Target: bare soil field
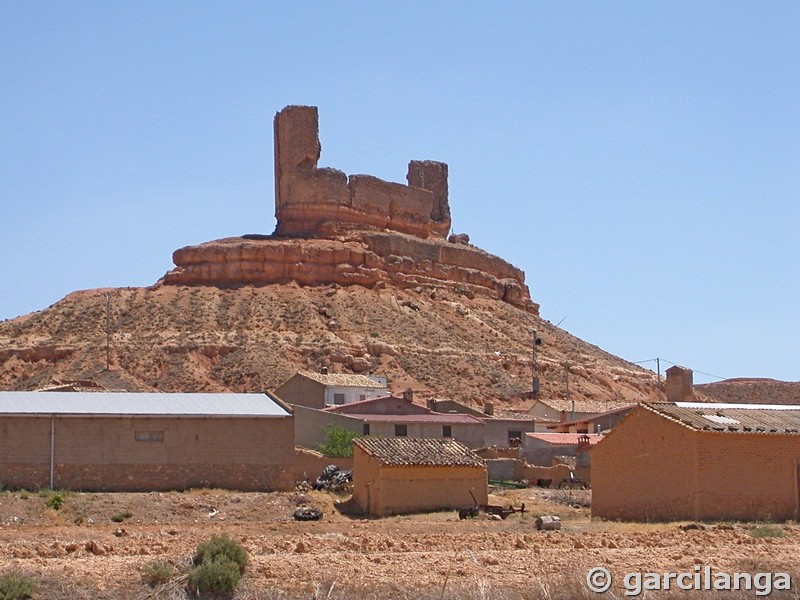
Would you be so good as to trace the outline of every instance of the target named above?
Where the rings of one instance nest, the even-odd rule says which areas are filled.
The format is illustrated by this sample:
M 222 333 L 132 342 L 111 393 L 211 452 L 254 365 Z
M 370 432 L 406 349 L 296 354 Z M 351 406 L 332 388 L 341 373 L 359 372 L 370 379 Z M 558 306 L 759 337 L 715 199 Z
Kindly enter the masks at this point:
M 796 524 L 638 524 L 591 521 L 588 507 L 590 492 L 529 489 L 495 491 L 490 503 L 526 505 L 527 511 L 497 522 L 481 516 L 461 521 L 455 511 L 371 519 L 348 514 L 348 497 L 321 492 L 293 493 L 242 493 L 213 490 L 161 493 L 60 493 L 64 504 L 57 510 L 52 508 L 54 492 L 0 491 L 0 574 L 18 570 L 36 581 L 38 599 L 180 599 L 190 597 L 185 589 L 186 577 L 196 545 L 216 534 L 226 534 L 243 544 L 249 555 L 249 564 L 233 599 L 342 599 L 346 598 L 517 599 L 626 597 L 621 580 L 626 572 L 696 572 L 701 566 L 727 572 L 789 572 L 795 587 L 800 581 L 800 527 Z M 590 567 L 605 566 L 616 580 L 608 594 L 590 592 L 584 583 Z M 151 587 L 144 571 L 157 560 L 173 568 L 170 580 Z M 325 511 L 321 522 L 298 522 L 292 518 L 296 507 L 312 505 Z M 687 598 L 755 598 L 755 593 L 711 592 L 679 592 Z M 561 531 L 537 531 L 537 515 L 560 515 L 563 524 Z M 796 590 L 772 592 L 771 598 L 798 598 Z M 664 593 L 645 592 L 639 597 L 658 598 Z

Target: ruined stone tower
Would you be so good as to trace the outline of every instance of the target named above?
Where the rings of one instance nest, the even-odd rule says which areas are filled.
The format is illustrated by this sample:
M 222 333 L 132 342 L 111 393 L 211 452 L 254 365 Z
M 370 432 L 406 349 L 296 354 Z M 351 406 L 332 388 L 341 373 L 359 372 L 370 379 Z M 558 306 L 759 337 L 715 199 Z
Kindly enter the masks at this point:
M 317 167 L 321 152 L 317 108 L 310 106 L 288 106 L 276 114 L 274 121 L 275 169 L 276 234 L 283 236 L 313 236 L 325 223 L 341 223 L 368 228 L 387 229 L 424 238 L 432 237 L 445 238 L 449 232 L 451 221 L 448 200 L 448 172 L 446 163 L 431 161 L 411 161 L 408 166 L 407 185 L 384 181 L 369 175 L 348 175 L 337 169 Z

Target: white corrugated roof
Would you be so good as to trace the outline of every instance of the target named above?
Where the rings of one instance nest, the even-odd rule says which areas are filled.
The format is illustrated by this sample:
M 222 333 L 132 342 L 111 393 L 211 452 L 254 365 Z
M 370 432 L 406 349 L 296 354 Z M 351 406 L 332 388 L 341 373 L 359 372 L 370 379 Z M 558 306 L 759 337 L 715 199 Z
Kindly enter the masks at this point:
M 265 394 L 255 393 L 152 393 L 56 392 L 4 391 L 0 393 L 0 415 L 91 415 L 114 416 L 124 415 L 155 416 L 190 416 L 194 417 L 213 416 L 223 417 L 227 416 L 280 417 L 290 416 L 288 411 Z

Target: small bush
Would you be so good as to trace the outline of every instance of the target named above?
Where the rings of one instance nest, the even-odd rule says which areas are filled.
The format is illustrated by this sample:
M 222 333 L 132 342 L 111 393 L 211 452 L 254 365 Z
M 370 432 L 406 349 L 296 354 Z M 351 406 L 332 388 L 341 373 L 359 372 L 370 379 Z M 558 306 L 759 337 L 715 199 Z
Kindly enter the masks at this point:
M 324 428 L 326 439 L 325 443 L 318 445 L 318 450 L 324 455 L 330 457 L 353 457 L 353 439 L 363 437 L 359 434 L 335 425 L 329 425 Z
M 175 573 L 174 567 L 170 564 L 163 561 L 157 560 L 149 563 L 142 568 L 142 575 L 147 584 L 153 587 L 167 583 L 172 578 Z
M 752 537 L 757 538 L 785 537 L 785 532 L 780 526 L 773 524 L 759 524 L 761 525 L 756 525 L 751 529 L 750 533 Z
M 129 518 L 133 516 L 130 511 L 124 511 L 124 512 L 116 514 L 110 517 L 111 521 L 118 523 L 120 523 Z
M 46 507 L 57 511 L 61 509 L 65 502 L 64 496 L 59 493 L 53 492 L 49 496 L 45 502 Z
M 231 594 L 237 586 L 241 577 L 241 573 L 238 564 L 224 556 L 220 555 L 211 560 L 203 562 L 191 571 L 188 577 L 187 585 L 190 592 L 200 595 L 211 594 Z
M 227 534 L 223 534 L 219 536 L 214 536 L 207 541 L 199 544 L 193 558 L 193 565 L 198 566 L 204 563 L 211 562 L 221 558 L 225 558 L 237 565 L 239 572 L 243 573 L 248 562 L 247 551 L 240 543 L 232 539 Z
M 11 571 L 0 576 L 0 600 L 22 600 L 31 598 L 36 590 L 36 586 L 31 578 L 17 571 Z

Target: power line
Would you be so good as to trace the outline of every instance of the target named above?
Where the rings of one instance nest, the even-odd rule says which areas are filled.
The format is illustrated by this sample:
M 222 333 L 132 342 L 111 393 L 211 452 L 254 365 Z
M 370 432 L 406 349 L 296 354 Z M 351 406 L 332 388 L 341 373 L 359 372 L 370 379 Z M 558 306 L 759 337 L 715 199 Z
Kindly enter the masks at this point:
M 663 358 L 654 358 L 633 362 L 632 364 L 640 365 L 646 363 L 653 362 L 657 362 L 661 361 L 669 364 L 673 366 L 680 366 L 678 364 Z M 723 377 L 693 369 L 692 370 L 693 372 L 720 380 L 728 379 L 727 377 Z

